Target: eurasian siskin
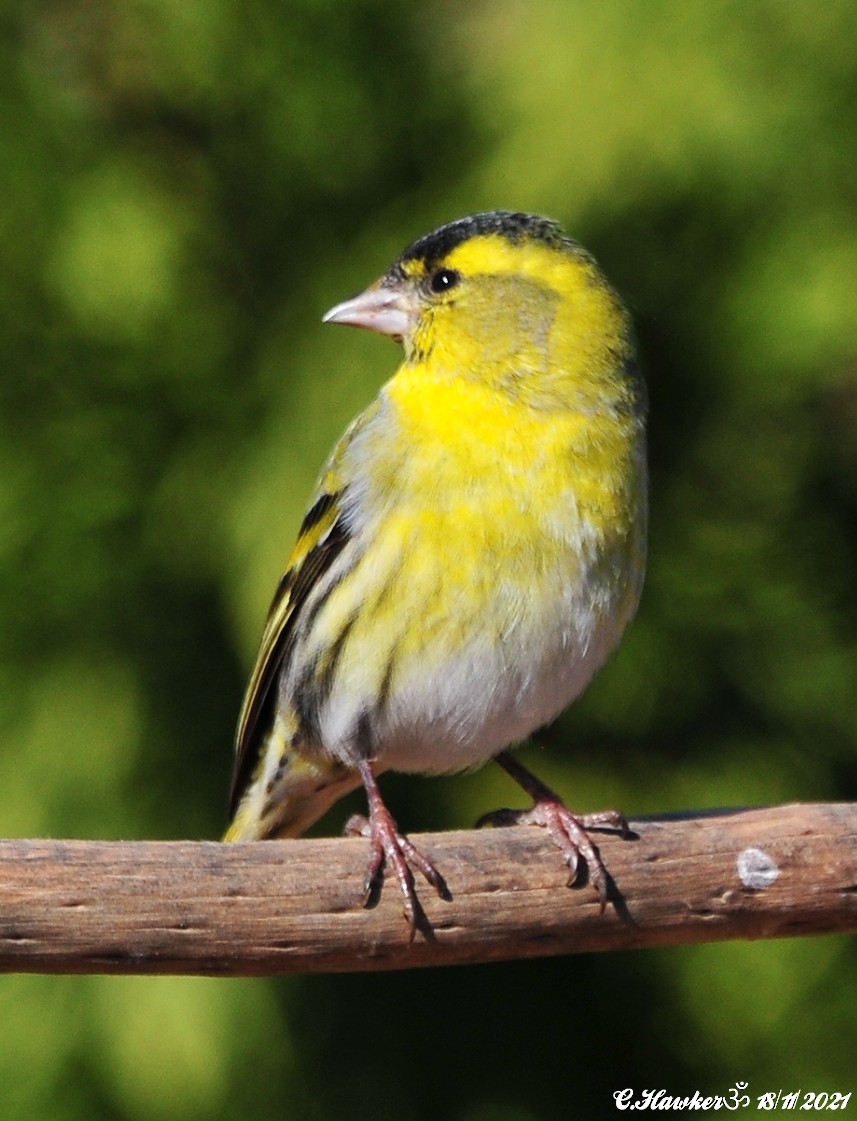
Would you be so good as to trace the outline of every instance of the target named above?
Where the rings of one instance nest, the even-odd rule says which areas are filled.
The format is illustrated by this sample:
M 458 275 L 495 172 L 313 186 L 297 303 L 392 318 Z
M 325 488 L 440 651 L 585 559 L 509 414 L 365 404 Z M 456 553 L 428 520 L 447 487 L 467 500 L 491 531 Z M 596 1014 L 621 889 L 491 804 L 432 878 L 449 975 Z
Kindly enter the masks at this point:
M 586 827 L 622 823 L 616 814 L 578 817 L 505 751 L 557 716 L 582 691 L 613 650 L 638 605 L 644 573 L 646 525 L 645 393 L 638 373 L 629 315 L 591 257 L 550 219 L 496 210 L 452 222 L 413 243 L 370 289 L 328 311 L 324 321 L 367 328 L 401 341 L 405 360 L 371 405 L 349 427 L 325 465 L 270 611 L 238 726 L 229 841 L 300 835 L 341 795 L 363 783 L 370 808 L 364 831 L 370 842 L 366 899 L 386 862 L 398 877 L 412 925 L 418 908 L 409 862 L 445 895 L 442 875 L 400 832 L 381 799 L 376 776 L 385 771 L 440 773 L 469 768 L 495 757 L 534 798 L 534 807 L 516 818 L 544 825 L 565 854 L 574 881 L 581 856 L 604 905 L 607 875 Z

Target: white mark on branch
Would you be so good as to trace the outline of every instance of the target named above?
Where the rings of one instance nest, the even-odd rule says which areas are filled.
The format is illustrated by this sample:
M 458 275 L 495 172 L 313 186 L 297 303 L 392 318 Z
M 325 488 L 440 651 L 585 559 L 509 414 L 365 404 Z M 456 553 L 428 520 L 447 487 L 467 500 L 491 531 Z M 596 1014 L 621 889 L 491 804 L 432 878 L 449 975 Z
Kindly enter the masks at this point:
M 757 848 L 749 848 L 742 851 L 737 858 L 737 867 L 739 877 L 744 886 L 752 890 L 758 891 L 770 888 L 778 878 L 781 871 L 772 857 L 762 850 Z

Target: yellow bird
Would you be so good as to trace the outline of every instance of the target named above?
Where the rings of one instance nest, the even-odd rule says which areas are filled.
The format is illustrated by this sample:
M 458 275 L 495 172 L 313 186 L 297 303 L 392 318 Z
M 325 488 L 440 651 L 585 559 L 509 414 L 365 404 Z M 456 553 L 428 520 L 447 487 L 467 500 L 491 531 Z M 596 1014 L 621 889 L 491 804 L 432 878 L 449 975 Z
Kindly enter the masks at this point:
M 299 836 L 339 797 L 363 784 L 370 813 L 355 826 L 371 843 L 363 899 L 368 902 L 386 864 L 396 873 L 412 929 L 420 913 L 410 864 L 447 898 L 444 878 L 399 830 L 381 797 L 376 777 L 386 770 L 435 774 L 471 768 L 494 757 L 533 798 L 533 809 L 501 818 L 542 824 L 565 855 L 573 884 L 582 859 L 604 907 L 607 875 L 587 828 L 625 825 L 617 813 L 577 816 L 506 751 L 554 718 L 582 692 L 618 642 L 638 603 L 644 575 L 646 528 L 645 391 L 639 376 L 629 315 L 591 257 L 546 217 L 497 210 L 454 221 L 415 241 L 368 290 L 328 311 L 324 321 L 363 327 L 400 341 L 405 357 L 396 373 L 341 438 L 323 470 L 270 610 L 239 720 L 228 842 Z

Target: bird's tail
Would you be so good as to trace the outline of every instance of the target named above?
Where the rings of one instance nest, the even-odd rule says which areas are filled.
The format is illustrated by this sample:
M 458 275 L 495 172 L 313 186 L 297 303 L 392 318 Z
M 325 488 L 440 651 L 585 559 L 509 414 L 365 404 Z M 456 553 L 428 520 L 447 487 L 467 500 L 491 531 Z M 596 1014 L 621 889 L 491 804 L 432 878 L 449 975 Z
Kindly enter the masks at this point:
M 287 744 L 273 728 L 260 754 L 259 766 L 239 802 L 232 821 L 223 838 L 225 842 L 247 841 L 300 836 L 325 813 L 334 802 L 361 784 L 359 772 L 336 762 L 303 753 L 299 749 Z

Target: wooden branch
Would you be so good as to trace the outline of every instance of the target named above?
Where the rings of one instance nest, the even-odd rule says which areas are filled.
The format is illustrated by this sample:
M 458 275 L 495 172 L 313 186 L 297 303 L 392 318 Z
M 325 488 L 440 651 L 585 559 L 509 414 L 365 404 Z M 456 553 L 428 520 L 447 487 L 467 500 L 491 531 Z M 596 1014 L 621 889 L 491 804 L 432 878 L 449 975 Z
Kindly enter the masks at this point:
M 643 819 L 631 823 L 636 836 L 628 841 L 604 832 L 597 839 L 612 880 L 610 902 L 603 916 L 590 886 L 567 888 L 561 857 L 540 829 L 522 827 L 423 835 L 415 840 L 444 873 L 455 899 L 442 902 L 424 882 L 417 885 L 429 925 L 410 943 L 397 884 L 386 882 L 378 906 L 365 910 L 358 903 L 367 845 L 359 837 L 243 844 L 175 842 L 0 841 L 0 970 L 53 973 L 177 973 L 238 976 L 298 972 L 390 969 L 696 942 L 857 931 L 857 804 L 832 804 L 732 810 Z

